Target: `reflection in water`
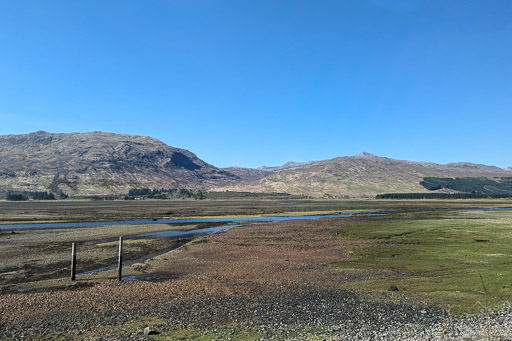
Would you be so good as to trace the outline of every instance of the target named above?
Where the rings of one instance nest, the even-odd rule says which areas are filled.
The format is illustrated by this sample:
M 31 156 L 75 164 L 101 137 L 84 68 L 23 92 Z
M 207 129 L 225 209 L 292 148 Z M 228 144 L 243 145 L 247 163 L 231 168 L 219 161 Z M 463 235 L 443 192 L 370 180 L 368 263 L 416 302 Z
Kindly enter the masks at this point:
M 242 222 L 263 221 L 276 221 L 289 220 L 306 219 L 306 220 L 331 217 L 346 217 L 355 213 L 351 212 L 351 214 L 337 214 L 315 215 L 287 215 L 269 216 L 255 217 L 233 218 L 202 218 L 180 219 L 145 219 L 137 220 L 115 221 L 78 222 L 58 223 L 21 224 L 0 225 L 0 229 L 29 228 L 53 228 L 80 227 L 103 226 L 126 225 L 160 224 L 200 223 L 207 222 L 229 222 L 238 221 Z
M 155 224 L 174 224 L 193 223 L 216 222 L 240 222 L 271 221 L 300 220 L 307 220 L 334 217 L 349 217 L 353 215 L 377 213 L 383 214 L 389 212 L 418 212 L 441 211 L 489 211 L 512 210 L 512 208 L 449 208 L 445 209 L 416 209 L 394 210 L 379 210 L 357 211 L 349 211 L 337 213 L 321 215 L 283 215 L 255 217 L 233 218 L 202 218 L 180 219 L 143 219 L 137 220 L 115 221 L 76 222 L 60 223 L 18 224 L 0 225 L 0 229 L 44 228 L 88 227 L 95 226 L 130 225 Z

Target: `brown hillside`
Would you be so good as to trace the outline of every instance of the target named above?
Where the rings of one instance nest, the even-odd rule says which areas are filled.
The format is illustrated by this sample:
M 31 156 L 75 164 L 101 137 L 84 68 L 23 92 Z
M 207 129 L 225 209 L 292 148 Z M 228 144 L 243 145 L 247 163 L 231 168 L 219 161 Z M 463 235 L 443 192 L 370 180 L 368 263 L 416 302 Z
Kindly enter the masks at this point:
M 339 197 L 373 197 L 377 194 L 400 192 L 404 193 L 417 192 L 429 192 L 418 183 L 425 177 L 462 177 L 466 176 L 475 177 L 480 176 L 491 177 L 511 176 L 512 172 L 497 167 L 466 163 L 454 163 L 445 165 L 397 160 L 367 154 L 371 156 L 340 157 L 309 164 L 300 169 L 278 172 L 256 181 L 242 183 L 235 186 L 223 187 L 218 190 L 229 190 L 263 192 L 284 192 L 294 194 L 303 194 L 318 197 L 326 196 Z
M 238 176 L 219 169 L 201 160 L 194 154 L 186 150 L 171 147 L 156 139 L 149 137 L 98 132 L 86 133 L 56 134 L 40 131 L 32 134 L 0 136 L 0 191 L 14 190 L 41 191 L 50 190 L 54 192 L 61 191 L 70 195 L 98 195 L 125 193 L 130 189 L 136 187 L 205 189 L 213 186 L 228 185 L 240 180 Z

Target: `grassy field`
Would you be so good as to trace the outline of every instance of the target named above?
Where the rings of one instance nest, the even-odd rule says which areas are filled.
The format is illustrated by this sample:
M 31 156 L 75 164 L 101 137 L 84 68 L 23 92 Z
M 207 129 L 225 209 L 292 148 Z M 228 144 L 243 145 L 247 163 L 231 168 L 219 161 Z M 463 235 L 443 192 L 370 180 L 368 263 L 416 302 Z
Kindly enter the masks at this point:
M 348 283 L 343 287 L 367 292 L 387 290 L 391 285 L 397 286 L 402 294 L 428 299 L 445 308 L 460 312 L 475 312 L 487 307 L 497 307 L 502 303 L 512 301 L 512 211 L 469 211 L 467 212 L 421 212 L 402 214 L 356 225 L 339 231 L 340 238 L 352 240 L 371 240 L 375 242 L 375 246 L 355 250 L 350 252 L 348 260 L 334 263 L 336 267 L 359 269 L 390 269 L 398 275 L 392 277 L 367 279 L 363 281 Z

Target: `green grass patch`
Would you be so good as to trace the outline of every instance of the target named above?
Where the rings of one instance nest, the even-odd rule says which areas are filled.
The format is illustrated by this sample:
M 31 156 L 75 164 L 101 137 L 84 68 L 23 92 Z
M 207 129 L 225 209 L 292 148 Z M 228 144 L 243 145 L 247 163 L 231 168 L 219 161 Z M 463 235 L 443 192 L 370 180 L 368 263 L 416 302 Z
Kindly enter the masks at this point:
M 409 214 L 398 219 L 374 221 L 352 226 L 339 231 L 342 239 L 373 240 L 376 245 L 355 250 L 349 253 L 349 259 L 333 263 L 337 267 L 349 269 L 386 269 L 394 271 L 397 275 L 393 277 L 378 278 L 364 281 L 348 283 L 343 287 L 358 290 L 382 291 L 388 289 L 390 285 L 395 285 L 406 295 L 430 299 L 441 306 L 450 307 L 459 312 L 475 312 L 488 305 L 494 306 L 505 301 L 512 301 L 512 212 L 500 211 L 499 212 L 437 212 L 419 213 L 414 217 Z
M 145 327 L 147 326 L 152 327 L 156 325 L 163 324 L 167 321 L 157 316 L 148 315 L 146 316 L 142 316 L 135 320 L 127 322 L 123 327 L 128 330 L 135 330 L 138 328 Z
M 325 340 L 327 339 L 323 336 L 321 334 L 328 330 L 328 326 L 318 325 L 315 326 L 308 326 L 304 327 L 297 331 L 285 334 L 282 337 L 283 340 L 288 339 L 292 339 L 312 341 L 318 341 Z
M 165 332 L 157 335 L 151 336 L 151 340 L 164 341 L 162 340 L 199 341 L 221 340 L 244 341 L 260 340 L 262 336 L 260 332 L 250 329 L 219 328 L 214 332 L 203 332 L 194 328 L 188 328 L 186 329 L 179 329 Z
M 238 327 L 234 325 L 224 325 L 219 327 L 214 331 L 203 331 L 193 328 L 178 329 L 164 332 L 160 334 L 149 336 L 153 340 L 160 341 L 165 340 L 198 341 L 221 340 L 244 341 L 259 340 L 263 339 L 282 340 L 296 339 L 312 341 L 326 340 L 320 334 L 328 329 L 327 326 L 307 326 L 295 331 L 284 332 L 279 330 L 267 331 L 264 335 L 258 328 L 252 328 Z

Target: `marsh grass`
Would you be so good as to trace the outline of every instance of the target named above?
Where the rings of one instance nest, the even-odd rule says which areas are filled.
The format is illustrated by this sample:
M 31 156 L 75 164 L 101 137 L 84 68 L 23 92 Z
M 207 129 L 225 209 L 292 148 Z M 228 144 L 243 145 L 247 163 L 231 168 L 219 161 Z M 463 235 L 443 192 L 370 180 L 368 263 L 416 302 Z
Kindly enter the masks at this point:
M 263 337 L 259 331 L 251 329 L 239 329 L 221 326 L 213 332 L 204 332 L 194 328 L 180 329 L 173 330 L 164 332 L 158 335 L 150 336 L 149 339 L 158 341 L 163 340 L 201 341 L 218 340 L 247 341 L 259 340 Z
M 392 285 L 396 285 L 402 294 L 428 299 L 444 308 L 452 306 L 455 313 L 476 312 L 482 311 L 482 305 L 494 307 L 501 302 L 512 301 L 512 212 L 502 211 L 473 211 L 471 212 L 432 212 L 410 213 L 400 216 L 396 219 L 367 222 L 339 230 L 339 237 L 346 239 L 369 240 L 375 242 L 374 246 L 358 249 L 348 254 L 348 259 L 334 263 L 337 267 L 349 269 L 388 269 L 395 272 L 396 276 L 346 283 L 343 287 L 358 290 L 385 291 Z

